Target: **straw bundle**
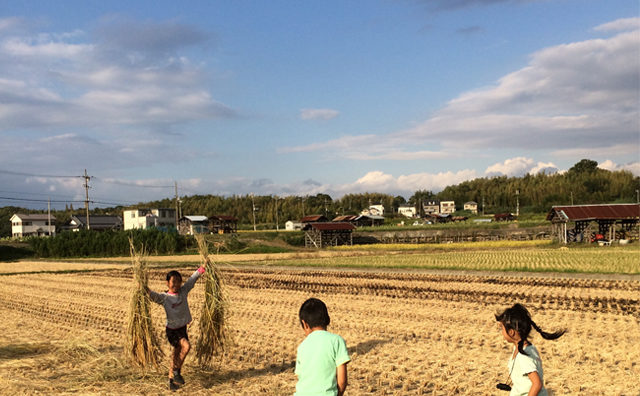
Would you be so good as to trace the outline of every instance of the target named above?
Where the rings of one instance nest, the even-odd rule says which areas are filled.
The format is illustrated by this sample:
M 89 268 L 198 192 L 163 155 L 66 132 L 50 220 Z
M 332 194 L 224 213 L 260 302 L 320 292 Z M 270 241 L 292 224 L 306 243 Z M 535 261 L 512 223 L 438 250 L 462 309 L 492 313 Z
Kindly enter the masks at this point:
M 225 316 L 228 306 L 220 271 L 209 258 L 207 241 L 201 236 L 196 236 L 200 255 L 206 271 L 203 275 L 205 284 L 205 294 L 199 322 L 199 336 L 196 346 L 196 354 L 198 361 L 201 366 L 210 366 L 215 355 L 224 352 L 229 343 L 229 337 L 225 320 Z
M 125 355 L 136 365 L 144 369 L 150 366 L 158 367 L 160 362 L 164 355 L 160 346 L 159 340 L 153 329 L 150 311 L 151 303 L 147 290 L 148 276 L 147 256 L 144 247 L 139 250 L 135 249 L 132 238 L 129 239 L 134 281 L 131 293 L 128 322 L 126 332 Z

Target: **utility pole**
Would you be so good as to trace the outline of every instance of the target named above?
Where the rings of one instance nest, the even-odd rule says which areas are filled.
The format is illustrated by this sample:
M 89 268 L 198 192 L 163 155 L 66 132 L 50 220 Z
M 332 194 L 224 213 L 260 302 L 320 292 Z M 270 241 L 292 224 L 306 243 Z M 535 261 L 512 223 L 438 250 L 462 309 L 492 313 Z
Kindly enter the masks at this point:
M 516 208 L 516 217 L 520 216 L 519 215 L 519 191 L 517 188 L 516 193 L 516 201 L 517 199 Z
M 176 228 L 178 227 L 179 215 L 179 203 L 178 188 L 177 181 L 174 181 L 175 193 L 175 216 Z
M 278 198 L 279 197 L 275 196 L 275 205 L 276 223 L 276 231 L 279 231 L 279 226 L 278 209 Z
M 90 187 L 89 185 L 90 175 L 89 177 L 85 168 L 84 172 L 84 176 L 85 182 L 83 186 L 85 187 L 86 198 L 85 201 L 86 218 L 86 222 L 87 230 L 91 229 L 90 228 L 89 207 L 89 195 L 88 191 Z
M 256 231 L 256 223 L 255 214 L 256 210 L 254 198 L 254 194 L 252 192 L 251 196 L 252 202 L 252 208 L 253 226 L 253 230 Z
M 572 207 L 574 204 L 573 197 L 573 193 L 571 190 L 570 195 L 571 199 L 571 203 Z
M 483 194 L 482 199 L 482 216 L 486 215 L 485 214 L 485 198 Z
M 48 228 L 48 235 L 51 236 L 51 216 L 50 201 L 50 197 L 48 200 L 48 224 L 47 222 Z

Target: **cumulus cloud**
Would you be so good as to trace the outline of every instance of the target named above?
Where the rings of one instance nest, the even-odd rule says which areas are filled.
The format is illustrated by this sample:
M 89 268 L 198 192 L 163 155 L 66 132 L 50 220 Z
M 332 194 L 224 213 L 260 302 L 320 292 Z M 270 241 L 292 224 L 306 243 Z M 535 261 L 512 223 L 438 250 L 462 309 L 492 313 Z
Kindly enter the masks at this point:
M 210 36 L 192 27 L 174 22 L 137 22 L 117 19 L 105 20 L 91 33 L 77 31 L 57 33 L 24 32 L 0 35 L 0 101 L 3 105 L 0 115 L 0 132 L 15 129 L 37 129 L 45 131 L 60 127 L 89 129 L 98 134 L 106 125 L 137 125 L 148 126 L 147 130 L 160 123 L 175 125 L 189 121 L 235 116 L 235 111 L 216 100 L 206 88 L 208 77 L 201 67 L 193 64 L 182 53 L 190 47 L 206 43 Z M 1 19 L 0 28 L 17 24 L 13 19 Z
M 632 18 L 625 18 L 616 20 L 608 23 L 602 24 L 594 28 L 595 31 L 630 31 L 640 29 L 640 17 L 634 17 Z
M 306 108 L 300 110 L 300 119 L 305 120 L 329 120 L 335 118 L 340 114 L 339 111 L 331 109 L 318 109 Z
M 636 176 L 640 176 L 640 161 L 636 162 L 632 162 L 620 165 L 617 164 L 613 161 L 608 159 L 598 164 L 599 168 L 611 171 L 616 171 L 625 170 L 630 172 Z
M 508 159 L 503 162 L 494 164 L 490 166 L 484 171 L 487 176 L 507 175 L 508 176 L 522 176 L 528 174 L 536 174 L 541 172 L 550 173 L 555 173 L 559 170 L 553 163 L 535 162 L 533 159 L 524 157 L 517 157 Z
M 499 79 L 495 85 L 464 93 L 451 100 L 431 117 L 411 128 L 375 137 L 370 135 L 346 136 L 331 141 L 284 149 L 282 151 L 330 151 L 332 156 L 340 155 L 355 159 L 398 159 L 415 157 L 432 158 L 462 151 L 473 152 L 489 149 L 551 150 L 559 155 L 574 150 L 578 153 L 593 149 L 604 150 L 626 146 L 625 151 L 635 150 L 637 154 L 640 80 L 640 34 L 638 30 L 623 31 L 622 27 L 634 28 L 637 18 L 614 21 L 601 26 L 600 30 L 622 30 L 612 37 L 582 41 L 548 47 L 532 54 L 528 65 Z M 357 148 L 355 143 L 384 141 L 384 152 L 378 152 L 366 143 Z

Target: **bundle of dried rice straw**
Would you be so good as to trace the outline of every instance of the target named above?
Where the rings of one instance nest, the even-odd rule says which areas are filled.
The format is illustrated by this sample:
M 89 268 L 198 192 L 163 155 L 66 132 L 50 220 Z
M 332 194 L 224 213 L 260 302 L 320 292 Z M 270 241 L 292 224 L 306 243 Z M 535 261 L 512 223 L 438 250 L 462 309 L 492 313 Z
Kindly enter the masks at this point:
M 129 238 L 131 256 L 134 281 L 131 293 L 128 322 L 126 331 L 125 354 L 134 364 L 144 369 L 150 366 L 158 367 L 164 355 L 160 346 L 159 340 L 154 331 L 150 312 L 151 302 L 147 289 L 148 281 L 148 274 L 147 255 L 143 246 L 139 251 L 135 249 L 132 238 Z
M 198 362 L 201 366 L 211 366 L 213 358 L 216 354 L 223 353 L 230 343 L 230 340 L 225 321 L 225 316 L 228 306 L 228 304 L 220 271 L 214 264 L 210 258 L 208 253 L 208 246 L 207 242 L 203 236 L 199 235 L 196 238 L 201 259 L 206 270 L 203 275 L 205 284 L 205 294 L 199 322 L 199 337 L 196 344 L 196 354 Z

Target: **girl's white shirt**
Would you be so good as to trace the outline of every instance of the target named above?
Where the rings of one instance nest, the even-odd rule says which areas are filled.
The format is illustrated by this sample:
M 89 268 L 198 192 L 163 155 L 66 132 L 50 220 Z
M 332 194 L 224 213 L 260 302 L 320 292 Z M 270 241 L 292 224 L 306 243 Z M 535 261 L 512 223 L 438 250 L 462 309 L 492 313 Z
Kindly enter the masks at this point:
M 510 373 L 510 377 L 512 381 L 512 388 L 509 396 L 527 396 L 532 384 L 531 380 L 528 377 L 528 373 L 537 372 L 543 385 L 541 389 L 538 393 L 538 396 L 549 396 L 544 386 L 543 372 L 541 359 L 538 350 L 531 344 L 530 344 L 523 348 L 527 355 L 518 352 L 515 357 L 510 359 L 507 365 Z

